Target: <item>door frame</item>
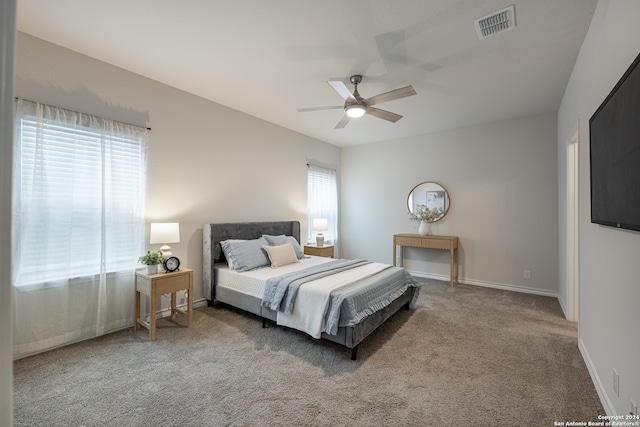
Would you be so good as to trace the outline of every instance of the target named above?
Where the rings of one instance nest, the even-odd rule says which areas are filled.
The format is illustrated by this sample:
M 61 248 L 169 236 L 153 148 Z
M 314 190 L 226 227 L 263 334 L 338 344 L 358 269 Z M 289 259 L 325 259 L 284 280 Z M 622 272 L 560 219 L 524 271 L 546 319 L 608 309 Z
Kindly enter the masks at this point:
M 575 322 L 579 322 L 579 121 L 575 130 L 566 143 L 566 219 L 566 280 L 567 298 L 567 319 Z

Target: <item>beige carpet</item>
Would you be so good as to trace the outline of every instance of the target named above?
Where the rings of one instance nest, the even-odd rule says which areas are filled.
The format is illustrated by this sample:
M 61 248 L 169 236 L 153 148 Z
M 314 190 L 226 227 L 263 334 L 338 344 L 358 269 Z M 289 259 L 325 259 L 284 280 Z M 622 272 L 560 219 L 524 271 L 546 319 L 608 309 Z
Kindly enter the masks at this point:
M 604 412 L 577 346 L 577 325 L 564 320 L 556 299 L 463 285 L 451 289 L 446 282 L 430 281 L 423 287 L 417 308 L 409 311 L 402 310 L 362 343 L 357 361 L 351 361 L 348 349 L 270 324 L 263 330 L 259 318 L 227 308 L 203 308 L 195 311 L 193 328 L 186 328 L 183 320 L 160 320 L 155 343 L 149 341 L 145 329 L 137 333 L 127 330 L 14 362 L 15 426 L 471 426 L 553 426 L 554 421 L 589 421 Z

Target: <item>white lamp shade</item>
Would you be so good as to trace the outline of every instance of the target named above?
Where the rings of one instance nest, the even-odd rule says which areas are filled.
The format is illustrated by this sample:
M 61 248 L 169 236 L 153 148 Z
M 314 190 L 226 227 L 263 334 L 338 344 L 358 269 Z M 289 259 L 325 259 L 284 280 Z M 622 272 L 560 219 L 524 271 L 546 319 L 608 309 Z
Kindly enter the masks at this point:
M 157 244 L 176 243 L 180 242 L 179 223 L 151 223 L 150 238 L 150 244 Z
M 328 230 L 328 223 L 327 219 L 323 218 L 315 218 L 317 219 L 313 219 L 313 230 L 316 231 L 324 231 Z

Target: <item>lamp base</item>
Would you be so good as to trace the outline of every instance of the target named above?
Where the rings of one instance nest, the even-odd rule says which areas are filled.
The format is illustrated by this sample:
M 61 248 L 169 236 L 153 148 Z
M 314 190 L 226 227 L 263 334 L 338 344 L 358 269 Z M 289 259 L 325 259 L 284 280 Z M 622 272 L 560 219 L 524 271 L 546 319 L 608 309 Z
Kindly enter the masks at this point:
M 318 233 L 316 237 L 316 245 L 320 247 L 322 247 L 324 244 L 324 236 L 321 234 L 323 233 Z
M 169 245 L 166 244 L 161 247 L 160 248 L 160 252 L 162 253 L 163 259 L 164 260 L 166 261 L 169 257 L 173 256 L 173 254 Z M 164 267 L 162 263 L 158 265 L 158 270 L 160 271 L 164 271 Z
M 164 261 L 165 260 L 172 256 L 173 256 L 170 246 L 169 246 L 165 244 L 159 249 L 163 256 Z

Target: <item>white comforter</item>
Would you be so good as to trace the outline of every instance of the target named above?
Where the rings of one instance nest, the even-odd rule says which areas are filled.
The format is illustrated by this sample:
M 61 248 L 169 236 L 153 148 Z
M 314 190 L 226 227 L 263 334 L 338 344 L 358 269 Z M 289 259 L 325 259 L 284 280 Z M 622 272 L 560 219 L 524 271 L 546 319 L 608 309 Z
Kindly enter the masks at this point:
M 325 329 L 325 316 L 328 306 L 331 292 L 368 277 L 372 276 L 389 267 L 389 264 L 375 263 L 369 263 L 364 265 L 303 284 L 299 288 L 292 313 L 288 314 L 278 311 L 277 316 L 277 324 L 297 329 L 305 332 L 315 338 L 320 338 L 322 333 Z

